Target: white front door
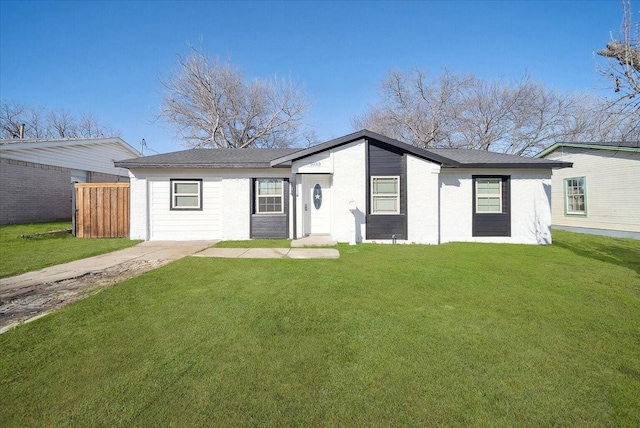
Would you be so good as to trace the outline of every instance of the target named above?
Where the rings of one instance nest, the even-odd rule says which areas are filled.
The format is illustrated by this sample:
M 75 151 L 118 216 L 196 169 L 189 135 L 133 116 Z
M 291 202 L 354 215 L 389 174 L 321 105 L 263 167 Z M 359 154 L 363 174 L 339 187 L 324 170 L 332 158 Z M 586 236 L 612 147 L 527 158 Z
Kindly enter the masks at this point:
M 318 234 L 330 234 L 330 215 L 331 211 L 330 207 L 331 197 L 331 175 L 303 175 L 303 235 Z

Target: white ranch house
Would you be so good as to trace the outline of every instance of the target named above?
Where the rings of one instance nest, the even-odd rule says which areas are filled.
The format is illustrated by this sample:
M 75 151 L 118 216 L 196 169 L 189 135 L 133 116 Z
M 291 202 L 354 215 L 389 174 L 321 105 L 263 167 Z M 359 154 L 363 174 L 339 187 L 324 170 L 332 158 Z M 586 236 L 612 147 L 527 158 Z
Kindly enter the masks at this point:
M 198 240 L 209 239 L 238 240 L 258 238 L 300 238 L 310 235 L 326 235 L 339 242 L 363 242 L 436 244 L 454 241 L 547 244 L 551 242 L 551 219 L 550 206 L 552 169 L 570 167 L 570 163 L 472 150 L 442 149 L 421 149 L 366 130 L 362 130 L 306 149 L 194 149 L 115 162 L 115 166 L 130 170 L 131 198 L 131 238 L 149 240 Z

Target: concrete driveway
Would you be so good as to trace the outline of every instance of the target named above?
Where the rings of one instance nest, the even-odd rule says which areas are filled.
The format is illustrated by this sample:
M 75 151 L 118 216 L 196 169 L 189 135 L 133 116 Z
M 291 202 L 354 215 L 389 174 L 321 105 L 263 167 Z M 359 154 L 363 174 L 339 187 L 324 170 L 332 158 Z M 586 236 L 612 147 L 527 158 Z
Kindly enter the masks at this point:
M 216 241 L 191 241 L 185 242 L 163 241 L 148 241 L 129 248 L 38 270 L 9 278 L 0 279 L 0 334 L 15 325 L 45 314 L 52 310 L 87 296 L 105 288 L 189 255 L 195 254 L 213 245 Z

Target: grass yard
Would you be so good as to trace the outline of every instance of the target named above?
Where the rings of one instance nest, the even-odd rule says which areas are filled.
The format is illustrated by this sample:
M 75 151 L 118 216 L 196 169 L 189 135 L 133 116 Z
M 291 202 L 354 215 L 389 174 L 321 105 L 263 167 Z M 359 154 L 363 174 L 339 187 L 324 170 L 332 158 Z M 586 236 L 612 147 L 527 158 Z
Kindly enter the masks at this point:
M 26 239 L 21 236 L 72 228 L 70 222 L 54 222 L 52 223 L 44 223 L 0 226 L 0 278 L 12 276 L 58 264 L 105 253 L 132 246 L 140 242 L 130 240 L 126 238 L 83 239 L 76 238 L 70 234 L 47 236 Z
M 384 245 L 338 246 L 342 257 L 337 260 L 267 260 L 186 258 L 119 285 L 0 336 L 0 426 L 328 426 L 640 426 L 640 241 L 556 232 L 554 246 L 493 245 L 460 243 L 436 246 Z

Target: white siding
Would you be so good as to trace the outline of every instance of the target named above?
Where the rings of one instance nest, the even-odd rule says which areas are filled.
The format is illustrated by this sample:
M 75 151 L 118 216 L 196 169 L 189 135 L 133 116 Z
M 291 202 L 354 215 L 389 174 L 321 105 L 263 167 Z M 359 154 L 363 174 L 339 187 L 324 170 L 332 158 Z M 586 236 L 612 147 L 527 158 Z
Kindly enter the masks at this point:
M 224 177 L 222 181 L 221 192 L 220 210 L 221 216 L 220 238 L 226 240 L 245 240 L 250 238 L 250 193 L 251 179 L 246 177 Z
M 136 176 L 130 172 L 130 239 L 136 239 L 149 240 L 148 225 L 148 184 L 147 179 L 143 176 Z
M 532 244 L 542 244 L 551 242 L 550 228 L 550 210 L 549 199 L 551 183 L 550 171 L 528 170 L 518 170 L 480 169 L 476 170 L 442 169 L 440 176 L 440 198 L 441 208 L 440 219 L 441 223 L 440 236 L 440 242 L 464 241 L 517 243 Z M 472 193 L 472 175 L 507 175 L 511 177 L 511 237 L 472 237 L 472 210 L 473 206 Z
M 157 240 L 241 240 L 250 238 L 250 188 L 251 178 L 267 177 L 289 178 L 289 169 L 274 169 L 267 170 L 219 170 L 215 171 L 203 169 L 182 170 L 178 169 L 152 170 L 133 170 L 130 175 L 131 191 L 131 230 L 130 237 L 134 239 Z M 170 179 L 203 179 L 202 211 L 170 210 Z
M 207 240 L 220 238 L 221 234 L 220 228 L 221 178 L 208 176 L 203 178 L 202 187 L 202 210 L 170 210 L 170 178 L 156 178 L 149 180 L 149 186 L 150 240 Z M 171 178 L 199 178 L 190 174 L 186 176 L 175 174 Z
M 408 222 L 407 226 L 408 236 L 407 241 L 412 243 L 433 244 L 439 244 L 439 232 L 438 219 L 439 209 L 438 205 L 439 191 L 439 179 L 440 165 L 409 155 L 407 155 L 407 204 Z
M 633 152 L 575 148 L 565 147 L 556 150 L 547 156 L 547 159 L 560 160 L 573 163 L 573 168 L 554 170 L 552 180 L 552 225 L 632 232 L 640 232 L 640 153 Z M 586 192 L 587 212 L 586 216 L 565 214 L 564 197 L 564 179 L 571 177 L 586 177 Z
M 58 146 L 43 143 L 44 147 L 38 147 L 34 144 L 27 148 L 12 148 L 12 144 L 3 147 L 0 154 L 3 158 L 55 166 L 85 171 L 91 171 L 128 177 L 128 170 L 114 167 L 114 161 L 118 161 L 133 158 L 140 155 L 125 148 L 117 141 L 98 142 L 90 141 L 85 144 L 62 145 Z

